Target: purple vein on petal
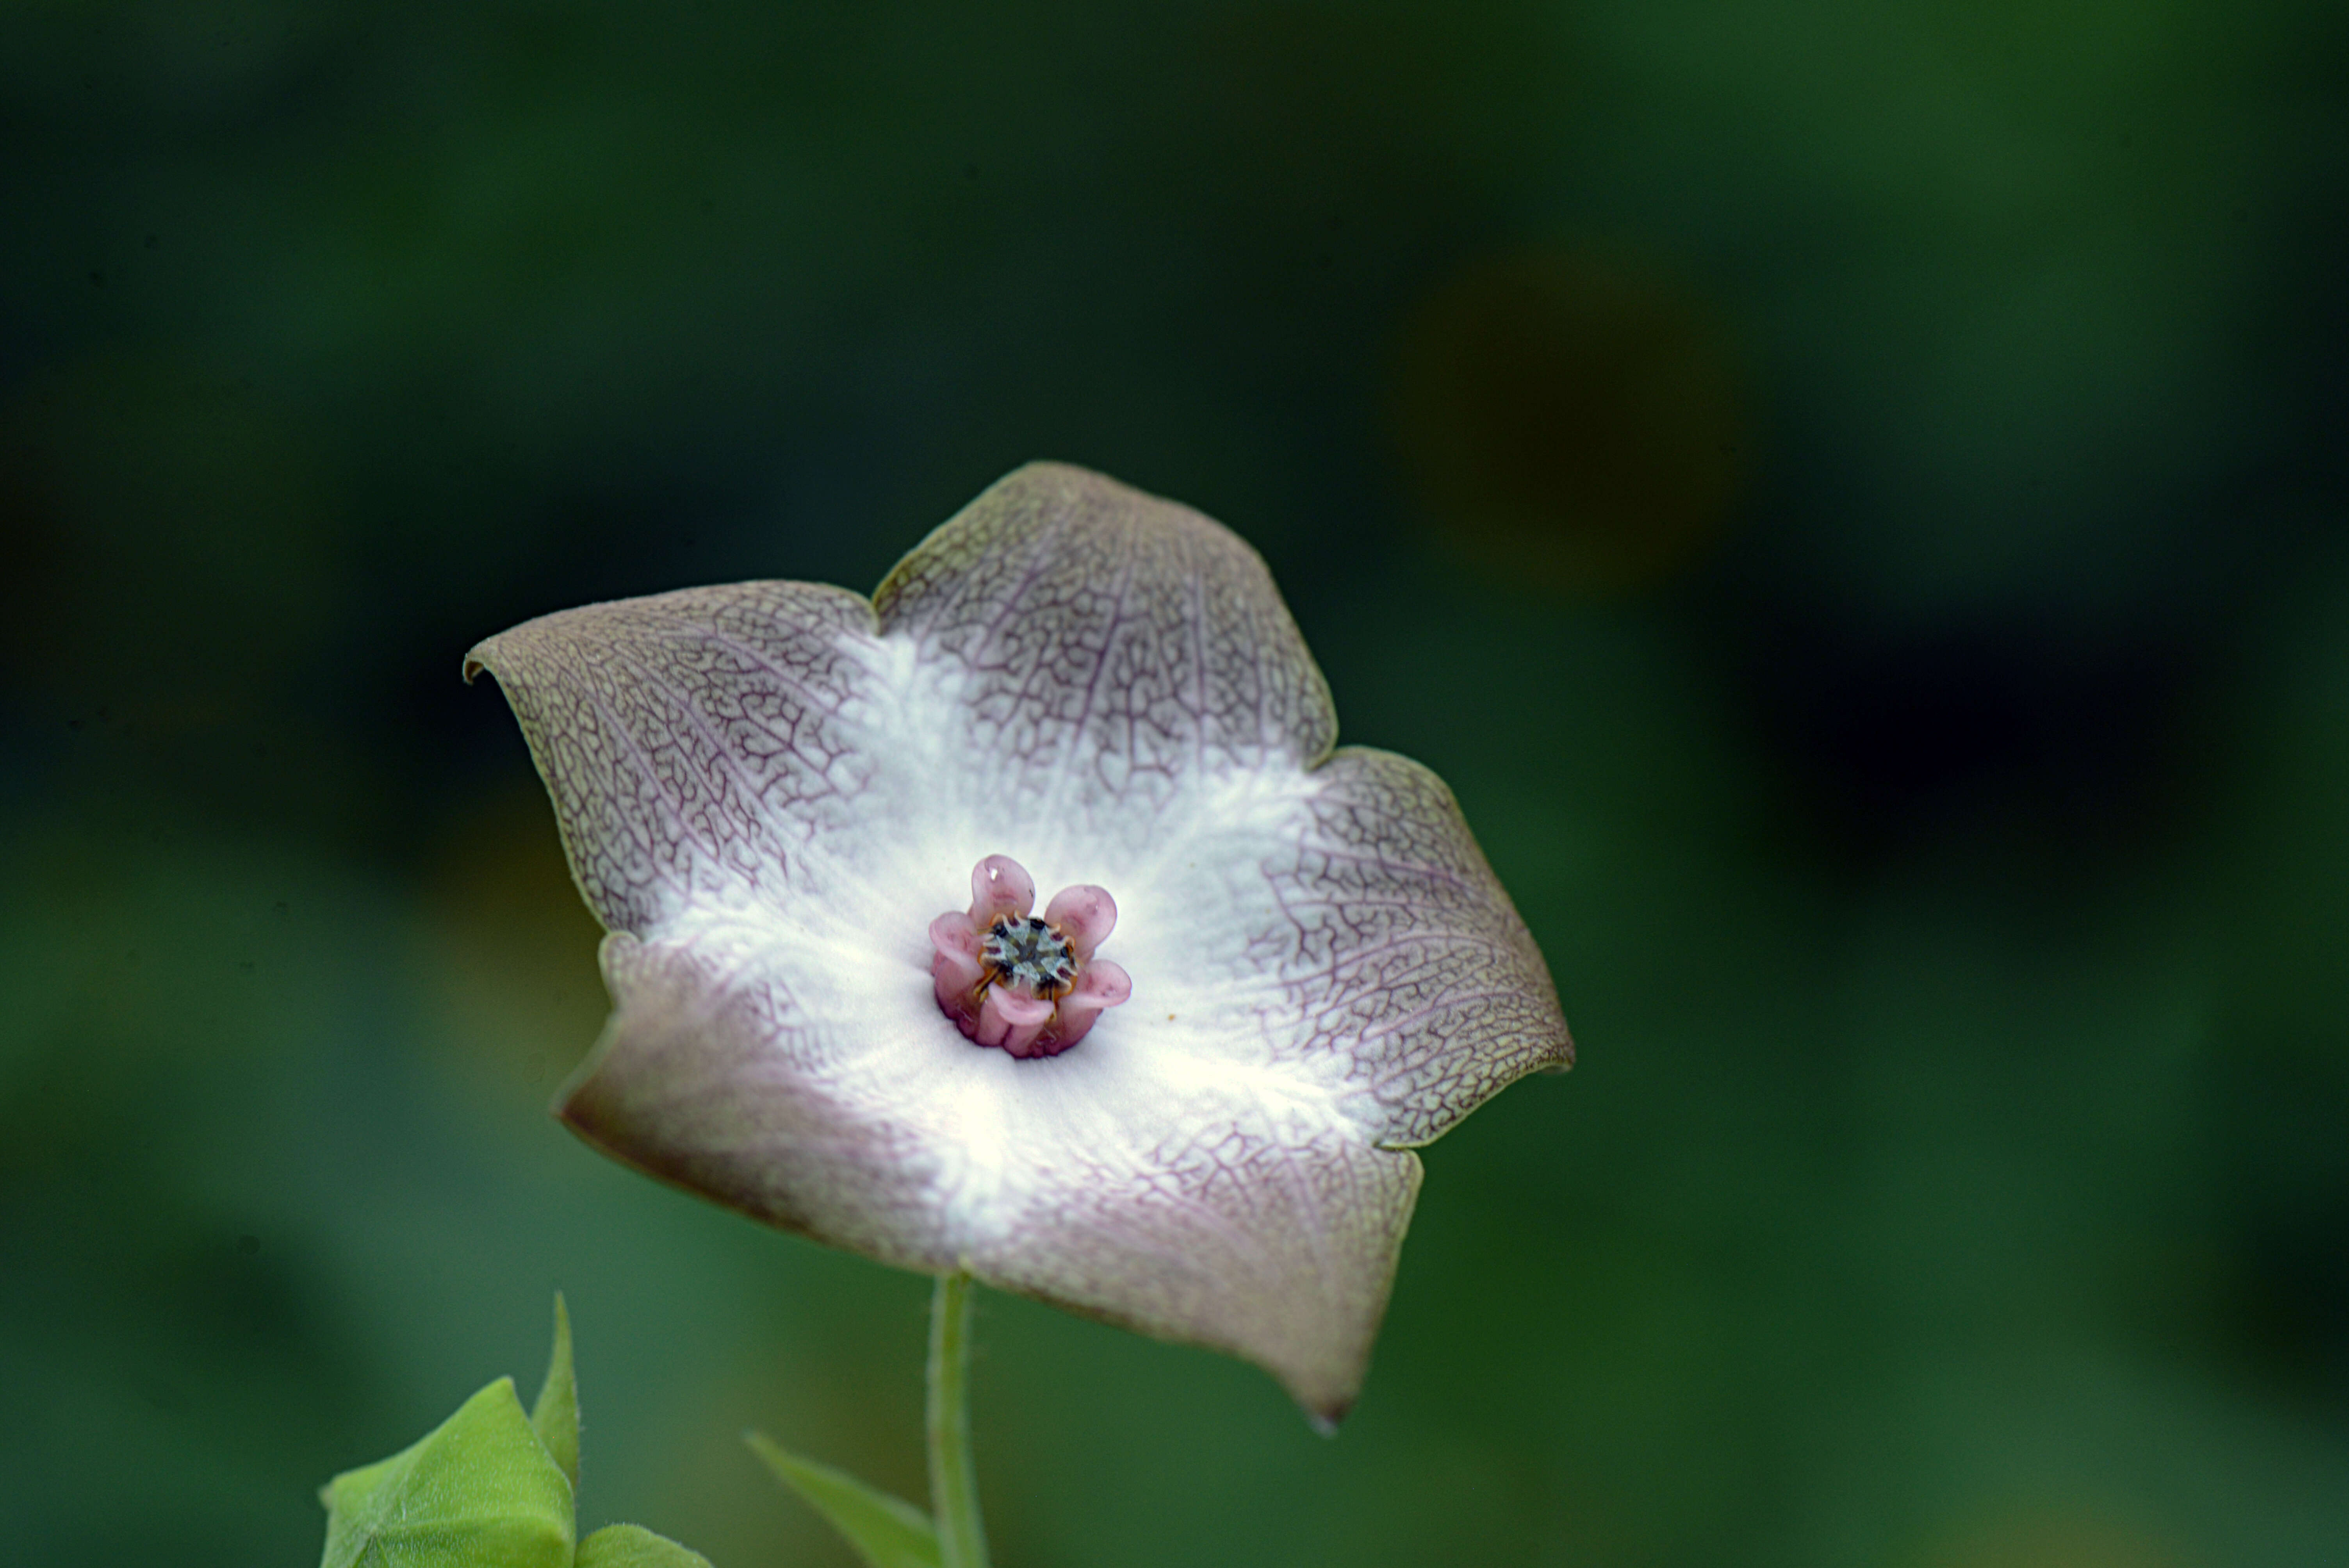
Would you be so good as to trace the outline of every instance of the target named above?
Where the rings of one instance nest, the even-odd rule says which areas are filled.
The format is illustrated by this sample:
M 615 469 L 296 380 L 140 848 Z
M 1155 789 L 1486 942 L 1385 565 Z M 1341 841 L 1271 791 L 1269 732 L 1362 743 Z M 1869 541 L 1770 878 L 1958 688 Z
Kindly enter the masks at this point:
M 1111 665 L 1121 626 L 1124 624 L 1128 598 L 1134 575 L 1134 565 L 1131 555 L 1123 562 L 1109 615 L 1093 655 L 1093 665 L 1069 726 L 1073 734 L 1082 735 L 1089 729 L 1101 682 Z M 1070 748 L 1061 755 L 1063 766 L 1046 815 L 1048 820 L 1059 816 L 1078 754 L 1075 748 Z M 1129 707 L 1124 715 L 1127 729 L 1124 755 L 1131 766 L 1136 752 L 1134 742 L 1134 716 Z M 1100 758 L 1094 759 L 1094 772 L 1098 779 Z
M 680 838 L 702 843 L 685 815 L 686 801 L 681 792 L 667 783 L 621 721 L 618 713 L 594 689 L 582 687 L 582 698 L 595 709 L 626 752 L 661 805 L 663 814 L 677 826 Z M 653 852 L 658 846 L 648 839 L 644 845 L 649 862 L 658 863 Z M 714 839 L 706 846 L 714 858 L 719 851 Z M 665 877 L 671 886 L 684 892 L 684 885 Z
M 746 643 L 711 624 L 696 622 L 669 609 L 663 618 L 736 652 L 807 700 L 810 708 L 836 718 L 841 717 L 845 705 L 836 694 L 823 694 L 777 665 Z
M 640 660 L 616 648 L 616 656 L 637 669 L 647 686 L 671 696 L 675 712 L 709 743 L 714 759 L 734 780 L 745 805 L 755 812 L 760 825 L 772 834 L 772 820 L 769 810 L 765 788 L 750 777 L 735 756 L 733 747 L 710 724 L 698 707 L 679 689 L 666 683 Z M 746 716 L 743 722 L 780 741 L 784 738 Z

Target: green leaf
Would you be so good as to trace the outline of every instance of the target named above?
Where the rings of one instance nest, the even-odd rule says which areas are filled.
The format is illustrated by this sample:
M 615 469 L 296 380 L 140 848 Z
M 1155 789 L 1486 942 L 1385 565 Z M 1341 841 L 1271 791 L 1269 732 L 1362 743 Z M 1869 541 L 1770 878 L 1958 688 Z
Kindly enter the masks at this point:
M 706 1558 L 682 1545 L 634 1524 L 609 1525 L 590 1534 L 579 1546 L 574 1568 L 712 1568 Z
M 574 1536 L 573 1490 L 522 1409 L 511 1378 L 502 1378 L 478 1392 L 435 1431 L 393 1458 L 337 1476 L 321 1493 L 330 1513 L 322 1568 L 570 1568 Z
M 573 1360 L 571 1331 L 564 1296 L 555 1293 L 554 1339 L 549 1366 L 531 1414 L 531 1423 L 545 1449 L 564 1472 L 575 1496 L 578 1484 L 580 1458 L 578 1398 Z
M 826 1518 L 872 1568 L 940 1568 L 941 1555 L 935 1526 L 928 1514 L 838 1470 L 793 1455 L 758 1432 L 746 1434 L 746 1441 L 776 1476 Z

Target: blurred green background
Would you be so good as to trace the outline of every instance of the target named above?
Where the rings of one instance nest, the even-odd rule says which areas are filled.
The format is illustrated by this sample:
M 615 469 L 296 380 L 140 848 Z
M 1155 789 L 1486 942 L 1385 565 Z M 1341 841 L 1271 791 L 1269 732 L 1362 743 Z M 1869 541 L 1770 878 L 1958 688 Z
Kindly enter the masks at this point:
M 588 1420 L 583 1523 L 636 1519 L 738 1568 L 850 1561 L 739 1444 L 746 1424 L 918 1496 L 923 1281 L 769 1233 L 600 1161 L 543 1115 L 602 1016 L 593 939 L 505 706 L 457 674 L 477 637 L 578 601 L 752 575 L 871 583 L 925 531 L 1019 460 L 1074 459 L 1211 511 L 1265 552 L 1332 682 L 1350 738 L 1410 752 L 1446 776 L 1549 956 L 1583 1052 L 1573 1076 L 1521 1084 L 1438 1146 L 1365 1398 L 1327 1443 L 1252 1369 L 993 1296 L 982 1303 L 978 1438 L 999 1559 L 1008 1564 L 1392 1563 L 2178 1568 L 2349 1562 L 2349 12 L 2322 0 L 1990 0 L 992 6 L 19 1 L 0 14 L 0 1537 L 18 1563 L 307 1563 L 323 1534 L 316 1484 L 412 1440 L 489 1377 L 543 1365 L 549 1292 L 570 1293 Z

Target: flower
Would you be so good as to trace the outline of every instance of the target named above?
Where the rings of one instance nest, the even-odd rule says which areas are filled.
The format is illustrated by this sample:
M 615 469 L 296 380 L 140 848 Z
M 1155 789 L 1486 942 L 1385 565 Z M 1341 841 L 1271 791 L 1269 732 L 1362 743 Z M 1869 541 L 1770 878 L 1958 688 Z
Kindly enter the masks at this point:
M 1438 778 L 1401 756 L 1335 744 L 1330 696 L 1258 556 L 1199 513 L 1072 467 L 1036 463 L 1001 480 L 908 554 L 870 600 L 832 586 L 762 581 L 593 605 L 534 620 L 480 644 L 464 666 L 497 676 L 550 789 L 576 882 L 607 931 L 600 958 L 616 1009 L 596 1047 L 559 1095 L 555 1113 L 588 1142 L 631 1165 L 781 1228 L 918 1271 L 952 1271 L 1131 1327 L 1241 1355 L 1269 1369 L 1317 1420 L 1334 1423 L 1358 1390 L 1423 1171 L 1413 1152 L 1526 1071 L 1569 1065 L 1572 1048 L 1544 962 Z M 1037 921 L 1029 867 L 1067 891 Z

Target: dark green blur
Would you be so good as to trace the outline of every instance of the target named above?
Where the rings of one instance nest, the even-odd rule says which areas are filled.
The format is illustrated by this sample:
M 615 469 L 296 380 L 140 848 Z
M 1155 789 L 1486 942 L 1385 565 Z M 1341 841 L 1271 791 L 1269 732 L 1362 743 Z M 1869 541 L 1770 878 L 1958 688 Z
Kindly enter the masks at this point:
M 573 1305 L 588 1442 L 580 1529 L 635 1519 L 737 1568 L 849 1561 L 739 1441 L 746 1426 L 917 1497 L 925 1281 L 773 1235 L 602 1162 L 542 1113 L 602 1016 L 592 944 L 523 748 L 498 694 L 457 679 L 474 639 L 571 603 L 752 575 L 872 583 L 924 531 L 1022 459 L 1064 458 L 1203 507 L 1263 549 L 1330 676 L 1349 738 L 1418 756 L 1449 779 L 1557 975 L 1582 1065 L 1515 1088 L 1428 1153 L 1429 1178 L 1364 1399 L 1336 1441 L 1317 1439 L 1260 1373 L 995 1296 L 982 1302 L 976 1433 L 1002 1563 L 2217 1568 L 2349 1561 L 2349 19 L 2320 0 L 1190 5 L 18 4 L 0 26 L 0 1557 L 20 1564 L 306 1564 L 323 1538 L 318 1483 L 409 1442 L 492 1376 L 537 1363 L 553 1288 Z

